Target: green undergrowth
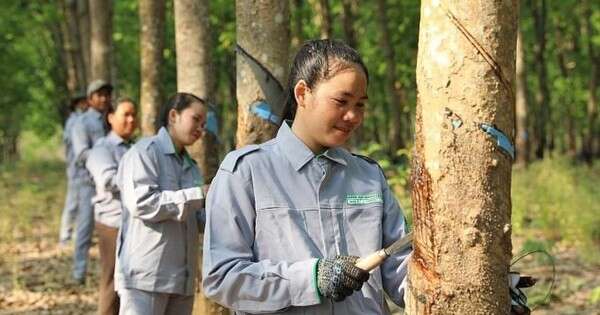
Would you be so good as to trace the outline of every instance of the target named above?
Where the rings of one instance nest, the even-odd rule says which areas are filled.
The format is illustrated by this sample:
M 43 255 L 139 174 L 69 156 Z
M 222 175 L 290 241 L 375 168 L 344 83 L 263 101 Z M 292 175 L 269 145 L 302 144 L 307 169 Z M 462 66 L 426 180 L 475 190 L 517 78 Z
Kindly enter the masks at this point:
M 550 251 L 557 245 L 576 247 L 580 257 L 589 261 L 600 262 L 600 162 L 590 166 L 583 164 L 576 164 L 568 158 L 559 157 L 536 162 L 525 169 L 515 170 L 513 174 L 512 192 L 513 208 L 512 219 L 515 235 L 523 237 L 527 240 L 524 244 L 523 251 L 539 249 L 544 249 Z

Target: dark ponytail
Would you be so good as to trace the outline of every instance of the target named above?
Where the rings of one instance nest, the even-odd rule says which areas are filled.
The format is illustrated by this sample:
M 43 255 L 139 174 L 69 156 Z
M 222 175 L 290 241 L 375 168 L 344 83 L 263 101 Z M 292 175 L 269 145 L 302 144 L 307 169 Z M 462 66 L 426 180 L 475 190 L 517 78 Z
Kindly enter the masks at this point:
M 293 120 L 295 116 L 297 105 L 294 93 L 294 88 L 298 81 L 304 80 L 311 90 L 320 81 L 329 79 L 341 71 L 353 66 L 358 65 L 364 72 L 368 83 L 369 79 L 368 71 L 359 53 L 348 45 L 338 40 L 324 39 L 320 40 L 313 40 L 305 42 L 296 55 L 292 65 L 286 90 L 286 96 L 282 118 Z

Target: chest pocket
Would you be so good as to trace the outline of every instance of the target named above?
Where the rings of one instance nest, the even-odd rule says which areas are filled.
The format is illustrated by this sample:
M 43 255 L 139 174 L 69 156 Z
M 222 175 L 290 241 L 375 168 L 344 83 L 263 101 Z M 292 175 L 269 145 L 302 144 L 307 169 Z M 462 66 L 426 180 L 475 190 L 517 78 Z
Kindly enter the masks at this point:
M 169 190 L 173 191 L 181 189 L 180 180 L 181 176 L 181 166 L 179 166 L 175 160 L 170 160 L 175 158 L 171 156 L 165 156 L 166 158 L 160 161 L 160 166 L 159 183 L 161 190 Z
M 360 204 L 352 203 L 351 204 L 345 203 L 343 209 L 343 228 L 349 252 L 358 253 L 362 255 L 366 255 L 380 249 L 382 244 L 383 201 Z

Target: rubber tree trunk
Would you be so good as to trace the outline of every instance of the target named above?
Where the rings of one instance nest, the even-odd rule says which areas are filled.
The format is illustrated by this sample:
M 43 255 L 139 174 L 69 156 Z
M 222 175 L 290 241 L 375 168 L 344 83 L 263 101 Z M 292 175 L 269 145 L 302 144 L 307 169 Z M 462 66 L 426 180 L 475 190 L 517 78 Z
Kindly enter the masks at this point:
M 405 148 L 406 144 L 403 135 L 409 132 L 402 132 L 409 129 L 407 125 L 409 120 L 404 113 L 403 107 L 407 104 L 405 94 L 400 88 L 396 72 L 396 57 L 393 45 L 390 31 L 388 26 L 387 7 L 385 0 L 376 0 L 377 7 L 376 11 L 379 29 L 379 40 L 386 67 L 385 81 L 386 95 L 391 121 L 388 131 L 389 151 L 392 156 L 401 148 Z
M 356 20 L 354 7 L 356 7 L 355 0 L 341 0 L 342 6 L 342 20 L 344 36 L 344 39 L 349 46 L 358 49 L 358 46 L 356 38 L 356 33 L 354 27 L 354 21 Z
M 79 94 L 85 91 L 86 83 L 85 67 L 83 57 L 81 50 L 77 11 L 77 2 L 72 0 L 63 0 L 60 2 L 64 20 L 60 23 L 62 24 L 61 28 L 63 29 L 64 47 L 67 59 L 68 73 L 67 83 L 71 97 L 75 94 Z
M 177 63 L 177 88 L 179 92 L 191 93 L 209 102 L 213 99 L 215 86 L 211 52 L 212 46 L 209 19 L 209 0 L 204 0 L 174 0 L 176 39 Z M 216 135 L 206 132 L 205 136 L 188 149 L 201 168 L 206 183 L 210 183 L 215 174 L 218 167 L 218 147 Z
M 237 43 L 252 56 L 284 86 L 287 80 L 288 64 L 288 50 L 290 45 L 289 16 L 289 2 L 276 0 L 236 0 L 236 29 Z M 256 67 L 251 67 L 247 58 L 238 52 L 236 59 L 236 79 L 238 110 L 238 121 L 236 137 L 236 146 L 240 147 L 250 144 L 264 142 L 272 138 L 278 129 L 276 125 L 262 119 L 250 112 L 250 108 L 253 103 L 260 101 L 268 101 L 265 89 L 265 74 L 255 71 Z M 282 104 L 269 104 L 273 111 L 282 107 Z
M 527 165 L 529 161 L 528 119 L 527 114 L 528 114 L 526 70 L 524 60 L 525 60 L 524 51 L 522 43 L 522 35 L 519 30 L 518 36 L 516 58 L 516 138 L 516 165 L 521 167 Z
M 511 140 L 514 134 L 514 103 L 515 55 L 517 35 L 518 1 L 483 2 L 476 0 L 450 1 L 422 0 L 417 66 L 417 90 L 416 142 L 411 175 L 415 239 L 413 255 L 409 265 L 409 275 L 405 297 L 407 314 L 509 314 L 510 303 L 507 285 L 507 277 L 511 255 L 511 202 L 510 195 L 512 159 L 497 146 L 495 140 L 481 129 L 480 123 L 493 124 Z
M 113 4 L 113 0 L 89 0 L 89 6 L 91 37 L 91 48 L 90 52 L 91 74 L 90 82 L 94 80 L 101 79 L 107 82 L 111 82 L 112 74 L 112 28 Z
M 79 80 L 74 56 L 72 46 L 73 48 L 73 39 L 70 33 L 68 22 L 68 17 L 66 13 L 67 9 L 65 1 L 64 0 L 60 2 L 63 19 L 60 20 L 59 24 L 62 41 L 61 54 L 62 58 L 65 68 L 65 75 L 67 90 L 70 98 L 74 96 L 77 92 Z
M 77 14 L 79 33 L 79 41 L 81 45 L 81 53 L 82 57 L 85 76 L 86 88 L 91 79 L 91 51 L 91 29 L 89 11 L 89 0 L 77 0 Z
M 140 77 L 141 81 L 140 94 L 141 118 L 141 130 L 143 135 L 149 136 L 155 134 L 157 126 L 158 111 L 164 99 L 162 84 L 162 77 L 164 60 L 163 53 L 165 38 L 165 2 L 152 0 L 139 0 L 139 7 L 140 29 Z
M 209 20 L 209 0 L 174 0 L 177 67 L 177 92 L 184 92 L 193 94 L 207 101 L 212 100 L 215 86 L 211 54 L 211 34 Z M 215 135 L 206 132 L 204 136 L 193 145 L 187 148 L 193 158 L 197 161 L 203 175 L 206 184 L 210 183 L 216 172 L 218 165 L 218 146 Z M 230 314 L 227 309 L 207 299 L 203 294 L 201 284 L 202 248 L 200 252 L 198 280 L 193 314 L 205 314 L 209 315 Z

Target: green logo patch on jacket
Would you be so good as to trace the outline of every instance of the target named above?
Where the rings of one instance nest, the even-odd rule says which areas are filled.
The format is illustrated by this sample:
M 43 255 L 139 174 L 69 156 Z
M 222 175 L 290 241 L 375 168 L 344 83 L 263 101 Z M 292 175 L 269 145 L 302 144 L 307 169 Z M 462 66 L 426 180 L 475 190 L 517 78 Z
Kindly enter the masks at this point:
M 382 203 L 383 201 L 382 194 L 380 193 L 369 193 L 367 194 L 347 194 L 346 197 L 346 203 L 350 205 L 358 205 L 376 203 Z

